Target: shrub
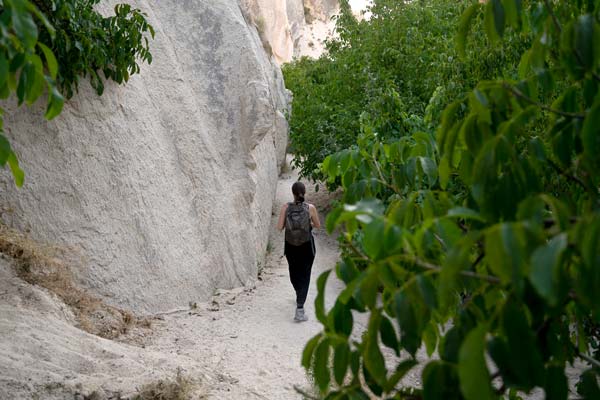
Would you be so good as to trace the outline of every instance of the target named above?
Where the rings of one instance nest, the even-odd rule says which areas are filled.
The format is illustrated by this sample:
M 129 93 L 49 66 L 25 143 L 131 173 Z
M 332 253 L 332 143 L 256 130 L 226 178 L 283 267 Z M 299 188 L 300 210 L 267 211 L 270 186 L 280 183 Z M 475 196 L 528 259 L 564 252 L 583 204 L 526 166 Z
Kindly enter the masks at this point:
M 450 101 L 442 101 L 445 107 L 435 133 L 417 130 L 393 141 L 379 135 L 382 124 L 363 117 L 360 121 L 360 135 L 353 146 L 327 157 L 322 164 L 322 173 L 344 188 L 343 204 L 327 216 L 327 230 L 341 229 L 342 259 L 334 271 L 346 285 L 331 310 L 325 310 L 324 293 L 330 270 L 319 277 L 315 311 L 324 329 L 306 344 L 302 364 L 314 371 L 316 382 L 326 399 L 369 398 L 370 394 L 389 399 L 514 399 L 541 387 L 548 399 L 568 399 L 570 390 L 565 369 L 577 360 L 586 366 L 575 373 L 579 380 L 576 389 L 578 398 L 593 399 L 600 397 L 599 377 L 600 275 L 600 94 L 599 10 L 596 2 L 572 2 L 491 0 L 484 4 L 476 2 L 463 11 L 455 29 L 458 54 L 467 59 L 483 54 L 477 44 L 487 36 L 489 48 L 512 53 L 524 41 L 530 45 L 522 50 L 516 73 L 480 81 L 474 89 Z M 353 312 L 369 313 L 368 327 L 358 340 L 353 335 Z M 422 365 L 422 385 L 406 388 L 399 383 L 408 371 Z M 439 359 L 416 358 L 420 348 Z M 398 358 L 384 357 L 383 347 Z

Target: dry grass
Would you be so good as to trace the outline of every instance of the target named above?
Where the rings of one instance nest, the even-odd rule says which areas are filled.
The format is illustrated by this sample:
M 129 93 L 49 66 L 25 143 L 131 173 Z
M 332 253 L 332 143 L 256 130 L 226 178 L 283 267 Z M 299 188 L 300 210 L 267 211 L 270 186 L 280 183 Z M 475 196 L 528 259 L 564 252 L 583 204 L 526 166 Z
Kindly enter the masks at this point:
M 139 389 L 137 394 L 131 398 L 134 400 L 187 400 L 191 398 L 192 394 L 197 388 L 197 384 L 190 378 L 183 375 L 181 370 L 179 369 L 174 379 L 162 379 L 145 385 Z
M 14 259 L 14 263 L 18 277 L 29 283 L 42 287 L 55 294 L 66 304 L 71 307 L 77 319 L 80 328 L 90 333 L 109 339 L 114 339 L 127 332 L 134 325 L 149 327 L 150 321 L 146 319 L 140 319 L 128 312 L 108 305 L 75 286 L 73 276 L 65 260 L 67 259 L 64 249 L 54 246 L 43 245 L 34 241 L 27 236 L 0 223 L 0 252 Z

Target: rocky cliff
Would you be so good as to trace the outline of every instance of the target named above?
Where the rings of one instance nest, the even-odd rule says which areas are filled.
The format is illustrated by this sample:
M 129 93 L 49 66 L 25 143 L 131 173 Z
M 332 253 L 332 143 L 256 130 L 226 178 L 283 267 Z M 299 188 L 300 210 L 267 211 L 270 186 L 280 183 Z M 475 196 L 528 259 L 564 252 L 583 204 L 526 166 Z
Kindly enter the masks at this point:
M 287 125 L 284 115 L 288 102 L 279 68 L 271 62 L 254 27 L 246 22 L 238 0 L 182 0 L 160 1 L 129 1 L 146 12 L 157 33 L 151 45 L 154 61 L 122 87 L 109 84 L 101 98 L 95 95 L 87 83 L 82 83 L 78 94 L 66 104 L 62 115 L 50 122 L 43 121 L 43 108 L 9 110 L 5 119 L 6 131 L 26 173 L 25 187 L 16 190 L 7 170 L 0 172 L 0 201 L 4 220 L 11 226 L 30 233 L 35 240 L 67 246 L 81 259 L 81 268 L 75 272 L 80 284 L 111 304 L 142 313 L 164 311 L 207 298 L 217 288 L 232 288 L 254 278 L 264 257 L 276 180 L 285 153 Z M 109 10 L 110 2 L 101 5 Z
M 248 18 L 257 28 L 265 46 L 273 55 L 276 61 L 280 64 L 291 61 L 295 57 L 306 56 L 318 57 L 323 51 L 323 40 L 332 34 L 334 23 L 330 18 L 339 11 L 339 0 L 241 0 Z

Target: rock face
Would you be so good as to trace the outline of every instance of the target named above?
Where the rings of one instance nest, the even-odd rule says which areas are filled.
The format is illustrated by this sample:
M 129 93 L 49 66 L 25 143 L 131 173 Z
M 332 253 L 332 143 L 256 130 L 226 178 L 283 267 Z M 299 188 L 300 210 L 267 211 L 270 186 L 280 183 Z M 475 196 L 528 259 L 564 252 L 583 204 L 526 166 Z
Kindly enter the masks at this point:
M 81 257 L 83 268 L 76 273 L 81 284 L 111 304 L 142 313 L 162 311 L 187 305 L 190 301 L 206 299 L 216 288 L 238 287 L 254 277 L 264 258 L 278 170 L 284 159 L 287 136 L 287 97 L 279 68 L 268 59 L 255 28 L 247 24 L 237 0 L 195 1 L 191 0 L 165 1 L 129 1 L 146 12 L 157 33 L 151 47 L 154 61 L 122 87 L 108 83 L 104 96 L 98 98 L 86 82 L 80 85 L 79 93 L 65 105 L 62 115 L 50 122 L 43 121 L 43 106 L 6 112 L 5 127 L 27 176 L 24 187 L 16 190 L 7 170 L 0 171 L 0 199 L 4 220 L 16 228 L 29 231 L 34 239 L 69 246 Z
M 248 15 L 248 19 L 255 24 L 261 36 L 263 42 L 279 64 L 291 61 L 293 57 L 308 56 L 317 57 L 324 51 L 323 40 L 333 33 L 334 23 L 330 18 L 339 11 L 339 0 L 242 0 L 242 4 Z
M 69 308 L 50 293 L 36 286 L 29 285 L 16 277 L 8 260 L 0 257 L 0 291 L 3 295 L 0 304 L 0 399 L 34 399 L 55 400 L 92 398 L 102 400 L 112 398 L 128 398 L 143 384 L 174 376 L 178 368 L 184 368 L 186 375 L 201 379 L 204 385 L 213 385 L 211 371 L 184 356 L 151 351 L 93 336 L 73 326 L 73 316 Z M 121 393 L 124 397 L 112 396 L 112 392 Z

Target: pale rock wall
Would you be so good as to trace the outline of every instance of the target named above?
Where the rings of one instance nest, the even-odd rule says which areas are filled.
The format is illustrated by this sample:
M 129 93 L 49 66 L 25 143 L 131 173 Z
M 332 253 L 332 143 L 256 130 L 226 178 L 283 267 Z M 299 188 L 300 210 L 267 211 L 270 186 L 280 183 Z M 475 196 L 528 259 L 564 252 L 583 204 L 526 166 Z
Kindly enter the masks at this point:
M 334 23 L 330 18 L 339 11 L 339 0 L 242 0 L 243 8 L 251 22 L 255 25 L 263 41 L 263 45 L 272 53 L 277 63 L 282 64 L 290 61 L 295 57 L 306 56 L 317 57 L 324 51 L 323 40 L 333 33 Z
M 286 2 L 279 0 L 242 0 L 243 7 L 248 13 L 251 19 L 264 42 L 267 51 L 270 51 L 279 65 L 292 59 L 294 47 L 292 39 L 291 32 L 287 17 Z
M 317 19 L 326 22 L 339 10 L 339 0 L 303 0 L 305 11 L 309 19 L 307 22 L 310 24 L 312 20 Z
M 68 246 L 82 257 L 82 268 L 76 272 L 81 284 L 115 305 L 142 313 L 163 311 L 187 305 L 191 301 L 207 299 L 215 289 L 239 286 L 254 278 L 264 257 L 278 171 L 284 159 L 287 136 L 286 110 L 288 100 L 279 68 L 271 63 L 253 26 L 247 25 L 237 0 L 180 0 L 160 1 L 141 0 L 129 2 L 145 11 L 156 30 L 156 39 L 150 43 L 154 61 L 124 86 L 108 84 L 103 97 L 98 97 L 87 83 L 82 83 L 78 94 L 66 104 L 62 115 L 50 122 L 43 120 L 43 105 L 15 111 L 9 104 L 4 127 L 26 173 L 25 187 L 16 189 L 7 170 L 0 171 L 0 206 L 9 225 L 29 231 L 34 239 Z

